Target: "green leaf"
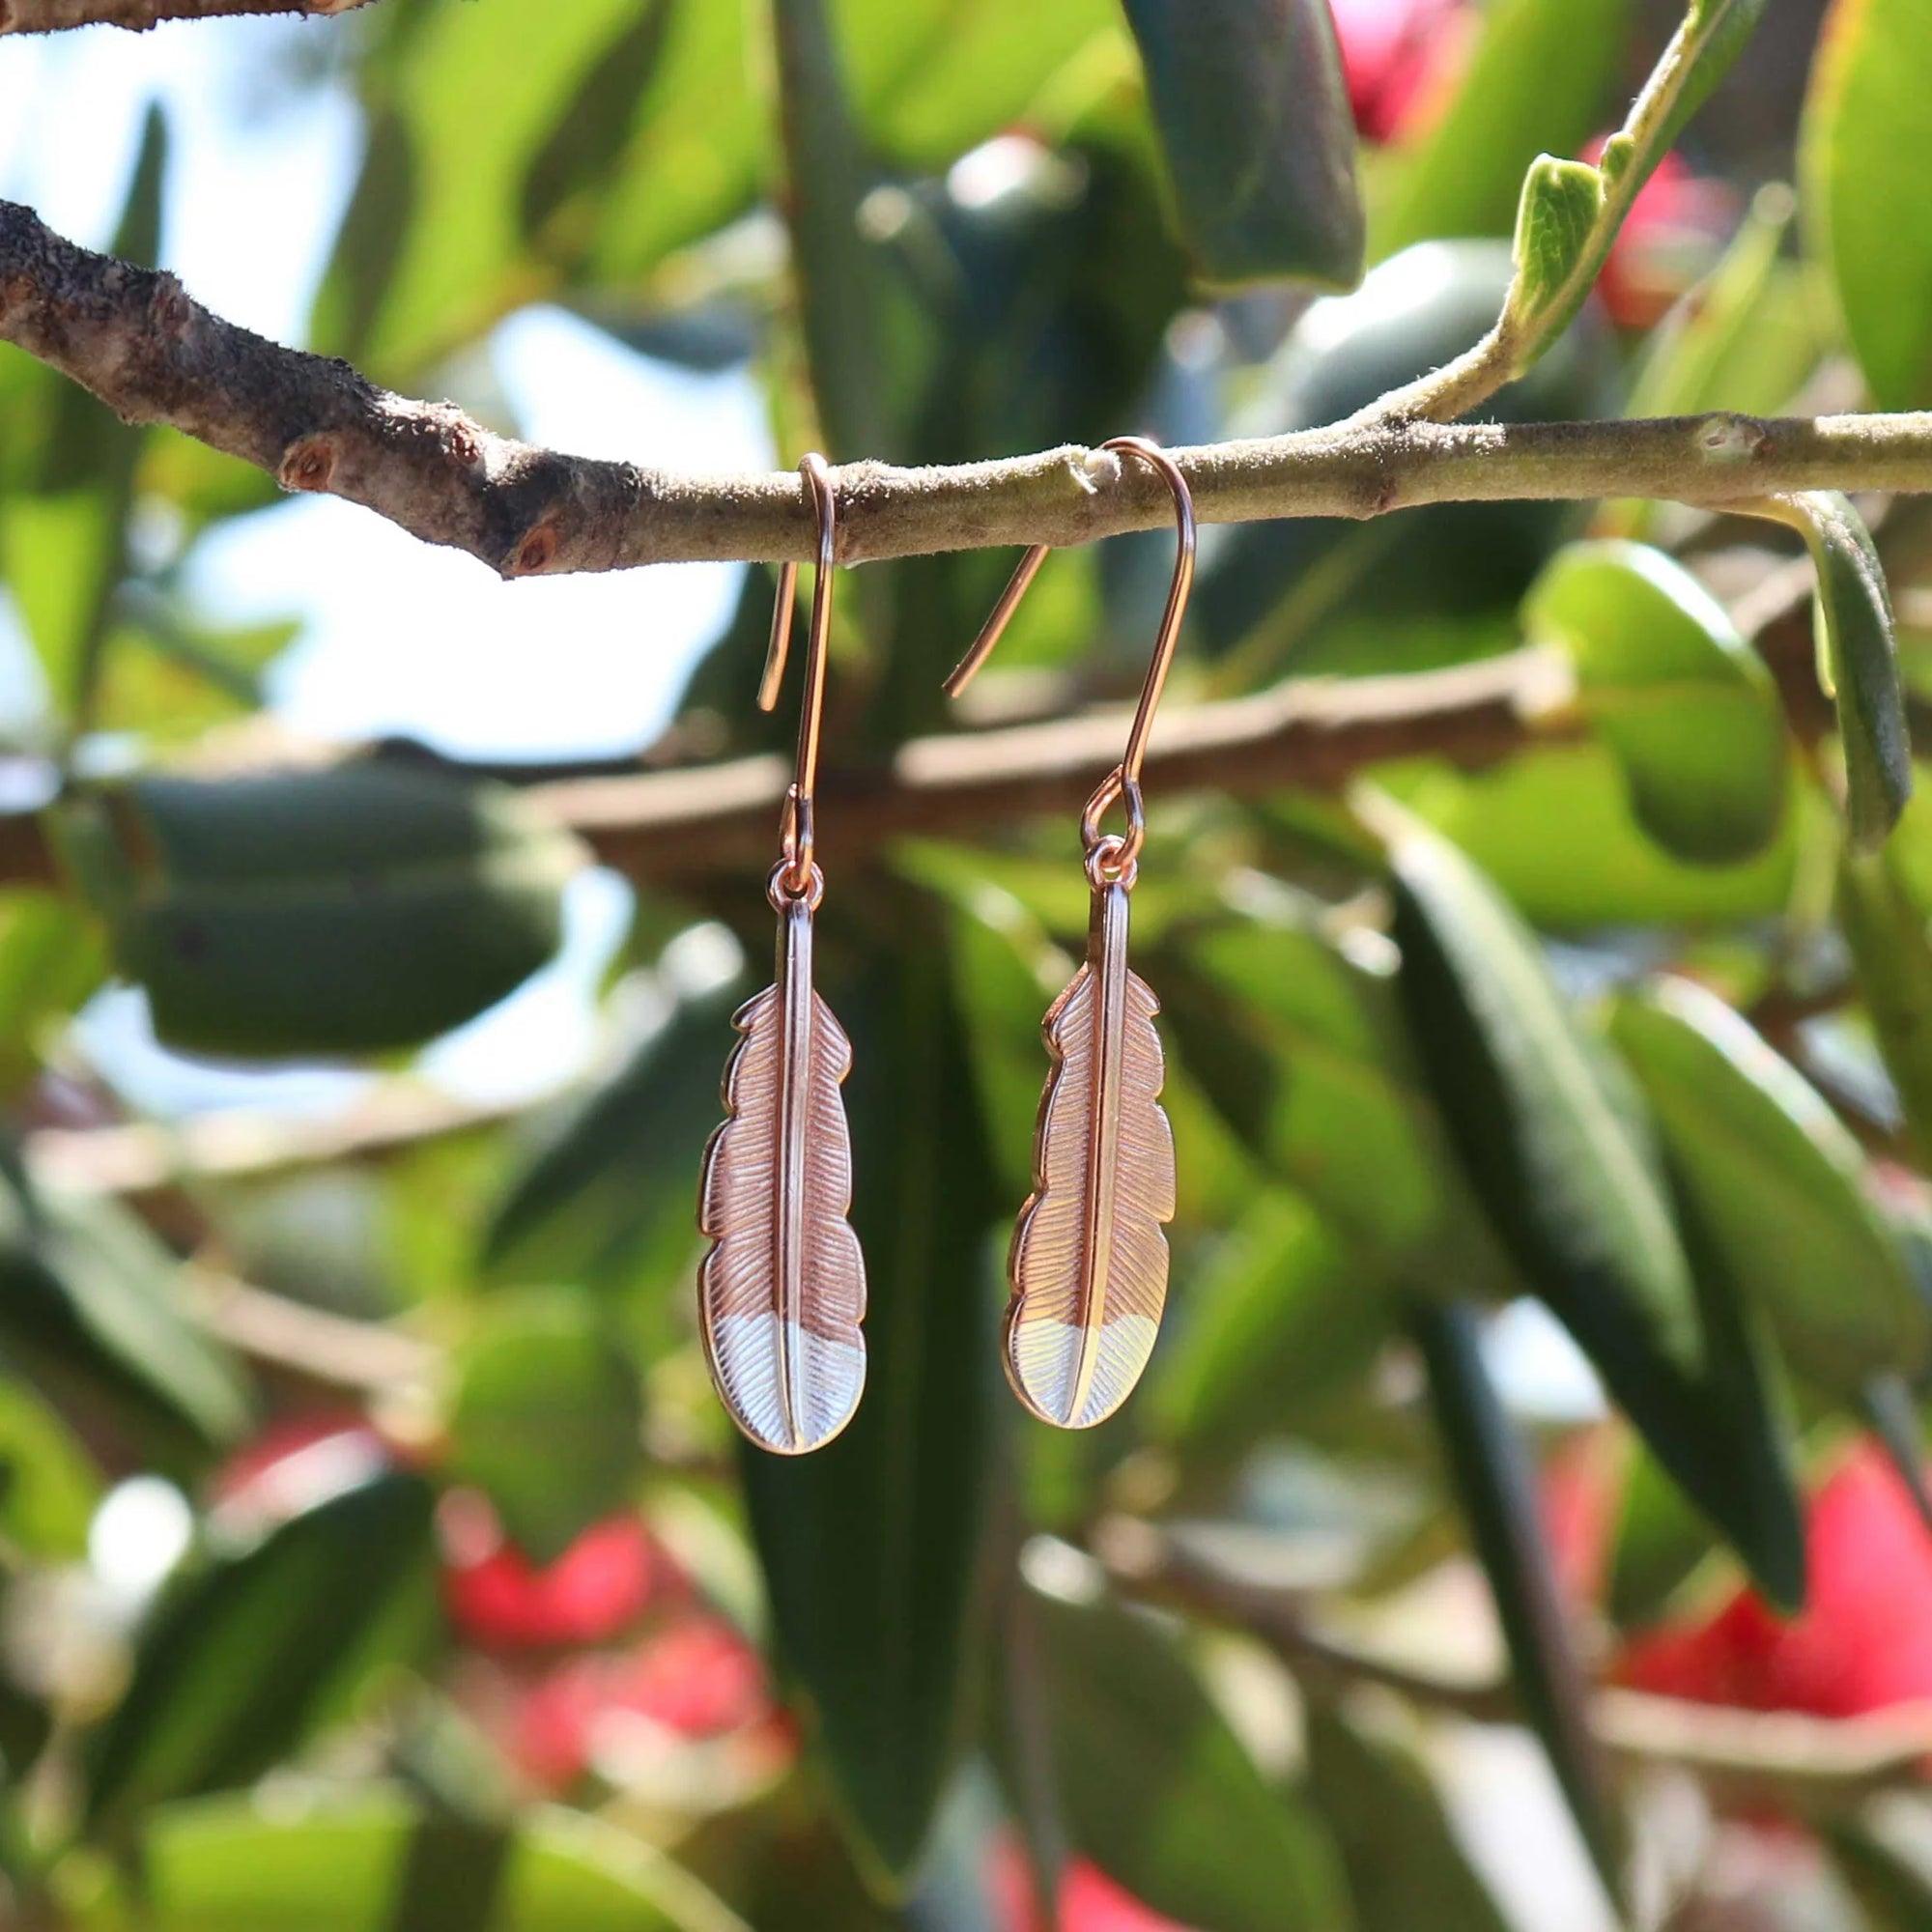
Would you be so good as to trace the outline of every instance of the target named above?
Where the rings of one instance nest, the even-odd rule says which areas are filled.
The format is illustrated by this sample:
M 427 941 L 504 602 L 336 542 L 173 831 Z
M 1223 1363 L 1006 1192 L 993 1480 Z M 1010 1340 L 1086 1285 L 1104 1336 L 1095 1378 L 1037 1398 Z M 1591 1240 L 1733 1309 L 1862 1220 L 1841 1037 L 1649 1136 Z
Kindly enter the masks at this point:
M 460 781 L 431 771 L 364 761 L 331 769 L 216 781 L 154 776 L 78 795 L 61 809 L 65 855 L 111 929 L 117 966 L 147 989 L 158 1037 L 176 1047 L 242 1055 L 351 1053 L 415 1044 L 466 1020 L 506 995 L 551 957 L 560 938 L 562 886 L 583 858 L 575 839 L 544 824 L 507 788 Z
M 640 1384 L 638 1371 L 595 1306 L 568 1292 L 550 1292 L 488 1307 L 480 1330 L 457 1358 L 455 1388 L 448 1419 L 449 1473 L 455 1481 L 474 1484 L 489 1495 L 508 1535 L 540 1566 L 553 1562 L 590 1525 L 630 1502 L 642 1471 Z
M 1525 601 L 1524 621 L 1532 639 L 1562 645 L 1577 669 L 1581 703 L 1624 771 L 1635 818 L 1668 852 L 1695 864 L 1736 864 L 1764 850 L 1782 821 L 1788 757 L 1781 708 L 1769 671 L 1717 602 L 1688 571 L 1659 551 L 1628 542 L 1597 542 L 1570 545 L 1551 561 Z
M 350 1465 L 314 1465 L 317 1484 L 336 1483 L 333 1492 L 246 1544 L 213 1551 L 204 1566 L 168 1593 L 138 1638 L 129 1688 L 85 1749 L 86 1818 L 92 1832 L 118 1834 L 156 1803 L 249 1781 L 291 1752 L 373 1666 L 398 1656 L 425 1609 L 432 1553 L 430 1488 L 416 1475 Z M 334 1457 L 337 1450 L 321 1444 L 309 1458 Z
M 1063 1825 L 1073 1845 L 1156 1912 L 1209 1932 L 1336 1932 L 1350 1924 L 1345 1889 L 1333 1847 L 1304 1799 L 1266 1782 L 1166 1630 L 1150 1617 L 1097 1599 L 1080 1558 L 1060 1546 L 1047 1546 L 1043 1554 L 1065 1562 L 1029 1562 L 1035 1584 L 1060 1585 L 1059 1569 L 1069 1570 L 1065 1594 L 1035 1586 L 1027 1605 L 1037 1637 L 1052 1776 Z
M 1932 148 L 1932 31 L 1917 0 L 1837 0 L 1829 13 L 1813 67 L 1801 135 L 1801 178 L 1804 228 L 1811 254 L 1828 268 L 1856 355 L 1877 407 L 1895 412 L 1932 406 L 1932 211 L 1914 189 L 1917 158 Z
M 1362 276 L 1365 246 L 1364 218 L 1354 175 L 1354 127 L 1332 19 L 1321 0 L 1125 0 L 1191 252 L 1203 275 L 1222 284 L 1286 277 L 1328 287 L 1351 288 Z
M 1643 1629 L 1664 1617 L 1681 1587 L 1703 1566 L 1715 1548 L 1710 1527 L 1642 1445 L 1633 1442 L 1622 1483 L 1622 1494 L 1609 1557 L 1604 1606 L 1619 1630 Z
M 1902 1793 L 1880 1795 L 1858 1809 L 1831 1812 L 1820 1821 L 1819 1830 L 1823 1842 L 1872 1932 L 1932 1932 L 1932 1820 L 1920 1799 Z
M 36 1077 L 58 1030 L 99 987 L 106 974 L 106 952 L 100 928 L 71 902 L 50 893 L 22 889 L 0 893 L 0 1095 L 12 1099 Z
M 1361 1397 L 1366 1375 L 1389 1334 L 1389 1307 L 1375 1279 L 1365 1280 L 1361 1254 L 1301 1199 L 1284 1191 L 1264 1192 L 1225 1236 L 1213 1259 L 1186 1282 L 1186 1308 L 1171 1343 L 1155 1357 L 1144 1405 L 1156 1434 L 1196 1463 L 1233 1460 L 1268 1435 L 1295 1432 L 1320 1415 Z
M 628 1285 L 686 1257 L 696 1240 L 693 1212 L 700 1157 L 713 1122 L 722 1061 L 720 1047 L 736 995 L 729 991 L 681 1000 L 609 1079 L 576 1101 L 511 1182 L 486 1228 L 480 1259 L 488 1279 L 499 1283 L 558 1280 L 594 1285 Z
M 1428 1371 L 1431 1399 L 1471 1535 L 1494 1597 L 1524 1717 L 1543 1744 L 1582 1836 L 1613 1900 L 1622 1896 L 1622 1836 L 1598 1749 L 1588 1727 L 1585 1685 L 1566 1625 L 1558 1588 L 1537 1528 L 1539 1520 L 1532 1467 L 1498 1400 L 1482 1361 L 1479 1318 L 1465 1306 L 1418 1304 L 1411 1321 Z
M 1690 414 L 1719 410 L 1757 414 L 1775 413 L 1789 403 L 1820 359 L 1824 345 L 1806 274 L 1802 265 L 1782 259 L 1781 249 L 1796 207 L 1789 189 L 1776 183 L 1760 190 L 1719 264 L 1649 336 L 1627 405 L 1633 418 Z
M 1524 180 L 1512 248 L 1517 274 L 1510 304 L 1513 315 L 1526 329 L 1541 326 L 1561 306 L 1590 249 L 1593 234 L 1605 207 L 1605 178 L 1594 165 L 1544 156 L 1533 162 Z
M 901 1890 L 918 1863 L 959 1742 L 966 1665 L 981 1612 L 976 1582 L 993 1390 L 992 1226 L 1001 1208 L 961 1031 L 938 949 L 872 934 L 864 972 L 822 990 L 853 1038 L 854 1069 L 845 1086 L 856 1181 L 852 1215 L 868 1272 L 867 1389 L 852 1424 L 822 1451 L 793 1460 L 744 1448 L 746 1497 L 769 1593 L 779 1659 L 804 1700 L 860 1859 L 881 1890 Z
M 1411 1932 L 1425 1924 L 1440 1932 L 1503 1932 L 1507 1923 L 1462 1851 L 1424 1763 L 1393 1737 L 1370 1729 L 1329 1699 L 1316 1697 L 1306 1707 L 1306 1745 L 1310 1792 L 1335 1834 L 1347 1872 L 1358 1932 Z
M 1803 1595 L 1803 1544 L 1778 1406 L 1732 1283 L 1700 1244 L 1694 1273 L 1649 1119 L 1624 1066 L 1579 1022 L 1557 989 L 1530 933 L 1466 857 L 1412 821 L 1394 819 L 1389 828 L 1403 993 L 1416 1048 L 1465 1172 L 1525 1276 L 1574 1335 L 1662 1463 L 1732 1542 L 1768 1593 L 1786 1604 Z
M 74 1561 L 85 1554 L 88 1528 L 102 1489 L 101 1476 L 83 1444 L 30 1387 L 12 1379 L 0 1382 L 0 1539 L 38 1558 Z
M 1914 787 L 1911 751 L 1897 654 L 1895 622 L 1884 569 L 1864 522 L 1847 497 L 1836 492 L 1815 491 L 1768 499 L 1762 512 L 1801 531 L 1811 554 L 1817 577 L 1816 617 L 1822 680 L 1834 698 L 1846 771 L 1847 838 L 1855 851 L 1869 853 L 1884 844 Z
M 1439 762 L 1387 768 L 1378 779 L 1405 807 L 1457 842 L 1536 926 L 1577 932 L 1621 923 L 1717 923 L 1776 915 L 1788 904 L 1801 834 L 1828 810 L 1812 791 L 1801 787 L 1775 841 L 1760 857 L 1736 867 L 1692 866 L 1668 854 L 1637 824 L 1631 810 L 1629 782 L 1608 747 L 1600 742 L 1532 749 L 1483 774 L 1464 774 Z
M 1479 41 L 1452 103 L 1419 145 L 1404 156 L 1403 185 L 1387 222 L 1376 235 L 1376 255 L 1391 254 L 1417 241 L 1443 236 L 1509 235 L 1517 214 L 1526 174 L 1539 156 L 1573 154 L 1598 129 L 1626 43 L 1630 10 L 1626 0 L 1497 0 L 1483 13 Z
M 1640 190 L 1686 123 L 1736 57 L 1755 26 L 1766 0 L 1694 0 L 1623 127 L 1605 143 L 1597 168 L 1542 156 L 1530 168 L 1518 213 L 1515 244 L 1520 274 L 1501 325 L 1517 370 L 1529 366 L 1579 310 Z
M 1847 849 L 1839 863 L 1835 909 L 1881 1057 L 1896 1090 L 1911 1138 L 1921 1159 L 1932 1159 L 1932 947 L 1925 920 L 1907 886 L 1901 841 L 1893 841 L 1881 851 L 1864 857 Z
M 239 1436 L 247 1422 L 247 1403 L 232 1360 L 179 1308 L 177 1265 L 146 1228 L 113 1201 L 67 1202 L 35 1196 L 11 1165 L 0 1187 L 0 1350 L 55 1405 L 139 1446 L 171 1468 L 185 1466 Z
M 1864 1156 L 1822 1097 L 1718 996 L 1687 980 L 1669 980 L 1618 1002 L 1610 1032 L 1644 1086 L 1672 1161 L 1712 1237 L 1729 1250 L 1733 1275 L 1763 1307 L 1787 1359 L 1804 1378 L 1848 1404 L 1879 1371 L 1918 1375 L 1932 1349 L 1932 1315 L 1909 1276 L 1902 1254 L 1865 1191 Z
M 140 1886 L 132 1895 L 100 1872 L 62 1887 L 79 1932 L 430 1932 L 426 1921 L 400 1916 L 412 1856 L 425 1834 L 443 1828 L 397 1790 L 365 1785 L 337 1800 L 291 1811 L 241 1798 L 209 1799 L 164 1806 L 148 1817 L 139 1841 Z M 578 1813 L 536 1806 L 496 1846 L 479 1844 L 479 1854 L 498 1860 L 494 1899 L 462 1932 L 740 1932 L 748 1928 L 715 1897 L 640 1836 Z

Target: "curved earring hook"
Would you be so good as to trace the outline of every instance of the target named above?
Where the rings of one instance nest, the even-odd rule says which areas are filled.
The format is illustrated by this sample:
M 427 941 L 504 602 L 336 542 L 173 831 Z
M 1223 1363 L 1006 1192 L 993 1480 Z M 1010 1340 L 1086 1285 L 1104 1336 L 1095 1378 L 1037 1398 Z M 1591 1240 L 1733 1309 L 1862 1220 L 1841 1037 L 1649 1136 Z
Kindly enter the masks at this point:
M 827 666 L 837 533 L 836 496 L 826 460 L 814 451 L 803 457 L 798 467 L 810 494 L 817 520 L 818 543 L 794 781 L 787 791 L 781 820 L 782 862 L 773 885 L 794 898 L 814 893 L 812 799 L 815 783 Z M 789 560 L 781 566 L 768 652 L 757 699 L 766 713 L 775 708 L 788 656 L 799 564 Z
M 1160 475 L 1174 498 L 1178 543 L 1176 564 L 1154 651 L 1121 763 L 1103 779 L 1082 812 L 1082 833 L 1091 867 L 1101 876 L 1118 879 L 1130 872 L 1146 836 L 1139 782 L 1154 716 L 1175 654 L 1194 577 L 1197 543 L 1196 516 L 1186 480 L 1169 455 L 1147 439 L 1125 436 L 1108 440 L 1101 448 L 1138 457 Z M 1027 551 L 972 646 L 942 687 L 949 696 L 957 697 L 990 656 L 1051 548 L 1037 544 Z M 1102 837 L 1098 819 L 1117 799 L 1123 803 L 1129 823 L 1125 837 Z

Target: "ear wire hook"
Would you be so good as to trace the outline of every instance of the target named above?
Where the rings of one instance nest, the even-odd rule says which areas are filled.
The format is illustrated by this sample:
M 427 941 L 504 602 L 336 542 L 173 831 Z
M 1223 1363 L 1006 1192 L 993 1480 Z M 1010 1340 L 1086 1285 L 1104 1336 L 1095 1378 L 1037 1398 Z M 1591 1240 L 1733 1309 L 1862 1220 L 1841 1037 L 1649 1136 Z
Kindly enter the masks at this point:
M 824 886 L 813 862 L 814 835 L 812 809 L 826 678 L 837 535 L 836 495 L 826 460 L 814 451 L 802 458 L 799 469 L 810 494 L 817 519 L 818 543 L 794 780 L 785 796 L 781 822 L 781 864 L 772 876 L 773 896 L 818 898 Z M 767 713 L 775 709 L 788 655 L 799 564 L 789 559 L 781 566 L 768 652 L 758 695 L 759 707 Z
M 1122 760 L 1100 782 L 1083 810 L 1081 828 L 1090 874 L 1096 880 L 1129 883 L 1146 835 L 1140 780 L 1154 715 L 1174 657 L 1194 577 L 1197 542 L 1195 511 L 1186 480 L 1169 455 L 1147 439 L 1125 436 L 1108 440 L 1101 448 L 1139 458 L 1161 476 L 1174 498 L 1178 543 L 1176 564 L 1154 651 Z M 957 697 L 990 656 L 1051 548 L 1037 544 L 1027 551 L 972 646 L 942 687 L 949 696 Z M 1129 822 L 1125 835 L 1102 835 L 1098 819 L 1117 800 L 1122 803 Z

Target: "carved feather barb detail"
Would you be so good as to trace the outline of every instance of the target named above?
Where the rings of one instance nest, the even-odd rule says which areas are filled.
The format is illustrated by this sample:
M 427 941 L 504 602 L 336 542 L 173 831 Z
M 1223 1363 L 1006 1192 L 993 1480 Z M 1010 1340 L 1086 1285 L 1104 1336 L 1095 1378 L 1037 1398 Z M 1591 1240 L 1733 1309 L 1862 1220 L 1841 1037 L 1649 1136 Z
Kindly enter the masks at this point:
M 1037 1129 L 1034 1192 L 1021 1213 L 1009 1261 L 1013 1295 L 1007 1314 L 1006 1355 L 1009 1378 L 1023 1403 L 1039 1418 L 1063 1427 L 1089 1428 L 1112 1414 L 1132 1389 L 1151 1356 L 1164 1304 L 1170 1256 L 1162 1227 L 1176 1211 L 1176 1168 L 1172 1130 L 1158 1101 L 1164 1071 L 1153 993 L 1127 966 L 1128 893 L 1120 883 L 1097 887 L 1086 963 L 1048 1011 L 1041 1029 L 1053 1063 Z
M 851 1067 L 850 1043 L 812 983 L 812 913 L 802 899 L 781 909 L 777 983 L 740 1009 L 732 1023 L 743 1037 L 727 1064 L 723 1091 L 727 1117 L 707 1147 L 700 1184 L 699 1231 L 713 1242 L 699 1268 L 698 1289 L 703 1340 L 714 1382 L 732 1418 L 751 1439 L 776 1454 L 797 1455 L 817 1448 L 840 1433 L 857 1407 L 864 1384 L 866 1283 L 861 1250 L 848 1219 L 852 1185 L 850 1141 L 839 1087 Z

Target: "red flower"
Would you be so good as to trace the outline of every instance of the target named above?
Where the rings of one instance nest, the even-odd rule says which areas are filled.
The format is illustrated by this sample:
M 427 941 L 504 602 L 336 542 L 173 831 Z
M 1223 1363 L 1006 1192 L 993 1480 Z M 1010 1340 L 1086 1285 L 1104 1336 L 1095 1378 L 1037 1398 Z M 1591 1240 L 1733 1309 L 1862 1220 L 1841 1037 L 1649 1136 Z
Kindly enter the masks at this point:
M 1740 1590 L 1705 1621 L 1661 1629 L 1630 1644 L 1612 1674 L 1633 1688 L 1706 1703 L 1847 1717 L 1932 1697 L 1932 1540 L 1901 1480 L 1876 1449 L 1865 1444 L 1839 1465 L 1811 1500 L 1805 1528 L 1809 1598 L 1804 1612 L 1787 1623 L 1749 1590 Z
M 1709 270 L 1737 217 L 1736 196 L 1724 183 L 1695 175 L 1676 153 L 1664 156 L 1637 194 L 1616 238 L 1598 282 L 1598 294 L 1613 319 L 1628 328 L 1652 327 Z M 1605 140 L 1600 137 L 1585 148 L 1584 158 L 1594 163 L 1600 158 Z
M 565 1790 L 581 1777 L 594 1756 L 599 1729 L 626 1719 L 642 1719 L 689 1741 L 715 1738 L 743 1729 L 772 1715 L 761 1661 L 738 1631 L 716 1617 L 700 1613 L 683 1618 L 626 1652 L 587 1655 L 559 1664 L 522 1697 L 509 1725 L 508 1749 L 533 1782 L 549 1790 Z
M 442 1587 L 449 1615 L 457 1633 L 480 1648 L 499 1650 L 575 1646 L 607 1641 L 634 1623 L 655 1597 L 675 1584 L 675 1574 L 638 1517 L 613 1516 L 583 1532 L 554 1563 L 540 1569 L 502 1535 L 485 1499 L 469 1492 L 454 1492 L 444 1498 L 439 1517 L 445 1562 Z
M 1088 1860 L 1076 1857 L 1067 1862 L 1061 1879 L 1055 1932 L 1190 1932 L 1188 1928 L 1153 1911 L 1126 1891 Z M 1006 1932 L 1042 1932 L 1021 1847 L 1013 1837 L 1004 1836 L 995 1843 L 989 1876 L 996 1915 Z
M 1431 102 L 1444 95 L 1449 77 L 1460 68 L 1474 16 L 1465 0 L 1334 0 L 1333 11 L 1351 104 L 1358 128 L 1366 138 L 1383 142 L 1410 129 Z

